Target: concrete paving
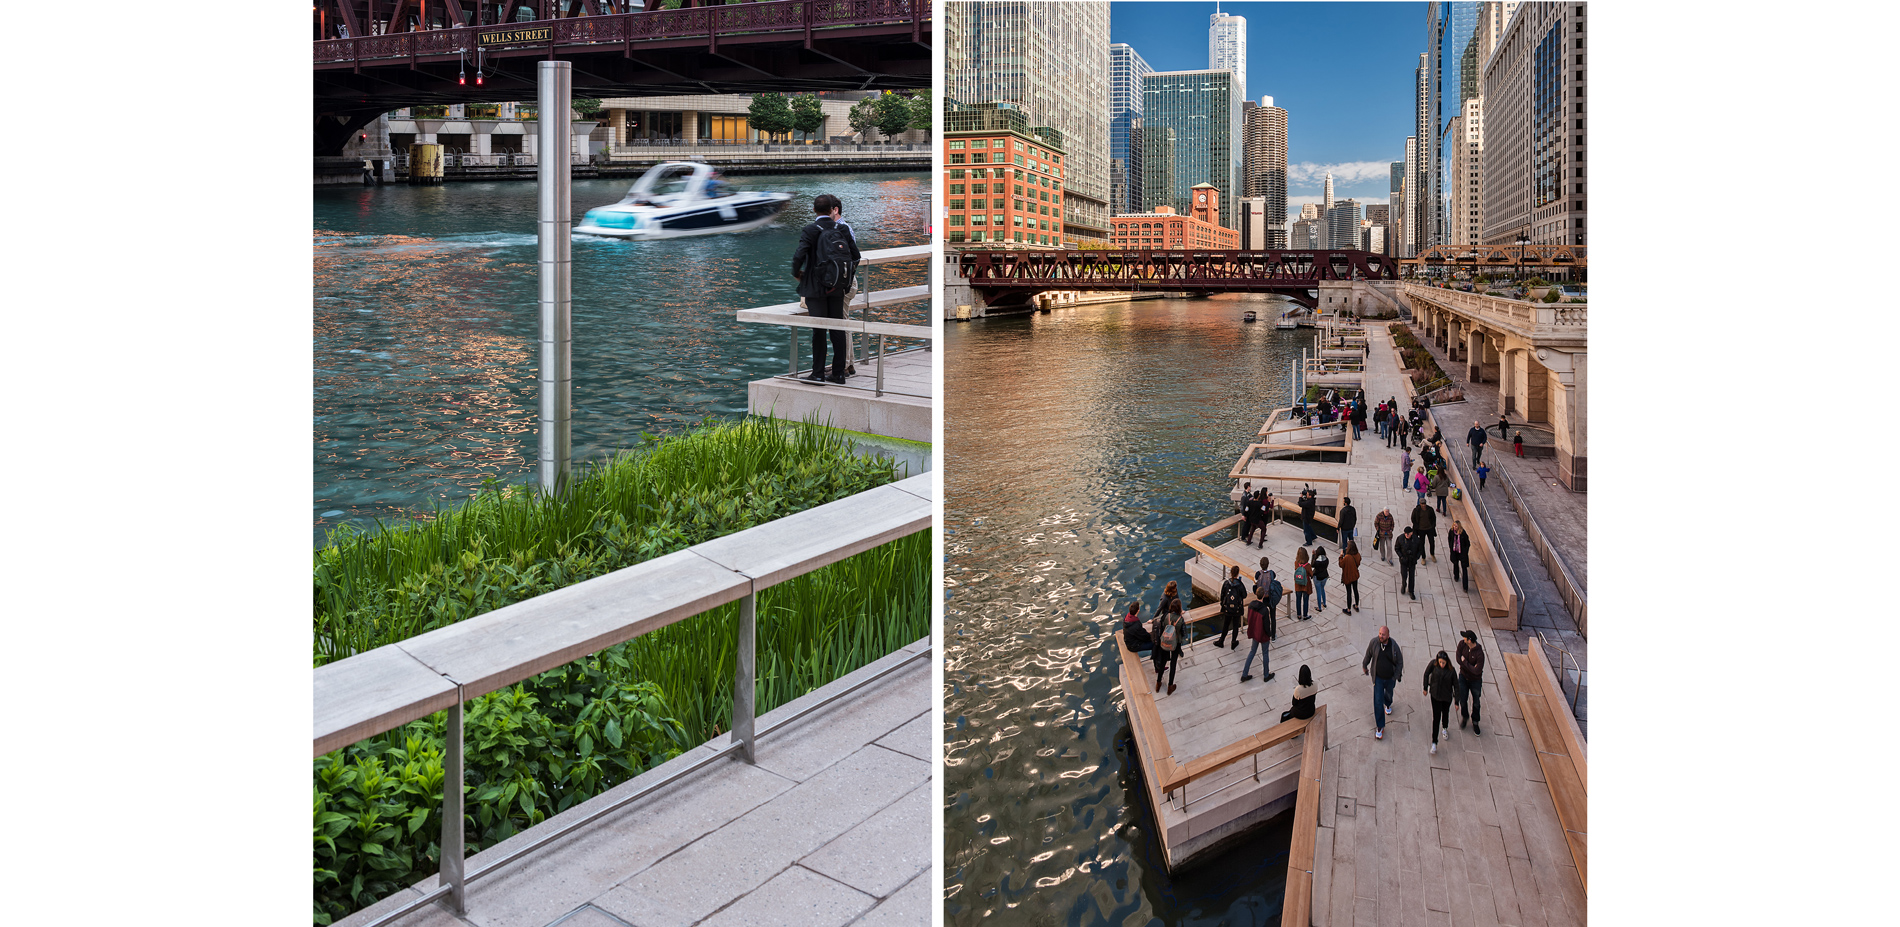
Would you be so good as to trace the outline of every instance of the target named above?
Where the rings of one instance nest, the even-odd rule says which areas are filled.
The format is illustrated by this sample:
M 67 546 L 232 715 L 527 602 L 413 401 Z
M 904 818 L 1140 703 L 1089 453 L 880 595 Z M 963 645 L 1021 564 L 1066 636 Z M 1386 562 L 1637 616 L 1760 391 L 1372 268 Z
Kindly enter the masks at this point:
M 857 373 L 842 384 L 819 383 L 776 376 L 748 384 L 748 409 L 755 415 L 773 414 L 780 419 L 798 421 L 812 415 L 832 427 L 926 443 L 931 440 L 933 350 L 920 350 L 891 355 L 884 363 L 884 396 L 876 395 L 876 361 L 856 363 Z M 801 363 L 810 363 L 808 354 L 801 357 Z M 801 339 L 810 337 L 801 331 Z
M 1385 564 L 1369 549 L 1373 515 L 1388 507 L 1403 530 L 1416 497 L 1399 486 L 1399 452 L 1368 431 L 1345 464 L 1311 466 L 1347 476 L 1363 540 L 1359 608 L 1344 616 L 1336 546 L 1322 539 L 1334 561 L 1325 610 L 1313 608 L 1311 621 L 1292 620 L 1292 555 L 1303 537 L 1296 524 L 1275 524 L 1263 552 L 1227 539 L 1215 549 L 1243 563 L 1255 564 L 1264 552 L 1287 590 L 1272 655 L 1275 680 L 1239 682 L 1239 665 L 1250 646 L 1216 651 L 1211 640 L 1198 639 L 1182 664 L 1180 690 L 1156 700 L 1182 760 L 1221 735 L 1214 727 L 1265 729 L 1289 706 L 1294 676 L 1302 662 L 1311 667 L 1329 716 L 1314 870 L 1313 924 L 1317 927 L 1360 925 L 1583 925 L 1586 918 L 1585 894 L 1501 657 L 1502 633 L 1491 630 L 1476 589 L 1461 591 L 1444 553 L 1418 565 L 1416 601 L 1398 591 L 1397 563 Z M 1456 715 L 1433 755 L 1430 702 L 1421 691 L 1423 670 L 1439 649 L 1454 655 L 1460 631 L 1474 630 L 1489 655 L 1481 694 L 1483 735 L 1457 728 Z M 1405 657 L 1383 740 L 1376 739 L 1370 681 L 1359 669 L 1365 649 L 1381 625 L 1389 626 Z M 1372 324 L 1368 397 L 1405 395 L 1384 327 Z
M 928 924 L 935 892 L 931 884 L 931 732 L 936 720 L 931 658 L 925 657 L 758 740 L 756 765 L 725 759 L 674 782 L 469 886 L 467 912 L 458 918 L 438 901 L 394 922 L 401 927 L 693 927 L 830 927 Z M 705 745 L 467 860 L 471 874 L 521 844 L 712 751 Z M 929 648 L 926 638 L 758 719 L 764 729 L 833 692 Z M 345 927 L 363 924 L 437 886 L 433 877 L 337 923 Z

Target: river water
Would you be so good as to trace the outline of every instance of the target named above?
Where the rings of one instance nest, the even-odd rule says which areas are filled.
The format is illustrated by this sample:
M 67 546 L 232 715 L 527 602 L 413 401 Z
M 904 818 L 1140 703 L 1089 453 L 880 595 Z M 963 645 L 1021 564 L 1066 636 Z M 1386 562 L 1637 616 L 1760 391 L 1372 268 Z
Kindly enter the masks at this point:
M 1291 366 L 1314 333 L 1275 330 L 1270 322 L 1288 303 L 1276 297 L 1237 296 L 1108 304 L 948 325 L 945 335 L 946 753 L 945 912 L 949 924 L 1278 925 L 1291 819 L 1287 814 L 1220 858 L 1171 878 L 1165 873 L 1145 802 L 1125 767 L 1125 726 L 1111 632 L 1130 597 L 1141 597 L 1148 617 L 1168 579 L 1188 588 L 1181 537 L 1232 512 L 1225 475 L 1270 411 L 1290 399 Z M 1257 309 L 1261 323 L 1242 323 L 1247 308 Z
M 321 187 L 314 189 L 313 424 L 313 538 L 343 523 L 361 526 L 464 499 L 490 478 L 509 483 L 532 479 L 535 471 L 538 349 L 536 183 L 524 180 L 409 187 Z M 581 236 L 573 240 L 573 457 L 577 464 L 637 444 L 643 434 L 677 431 L 709 417 L 732 418 L 746 414 L 747 382 L 786 371 L 788 343 L 784 328 L 735 322 L 739 309 L 797 301 L 789 260 L 816 193 L 836 193 L 863 249 L 928 244 L 929 180 L 924 173 L 731 177 L 737 187 L 795 194 L 777 223 L 752 232 L 640 243 Z M 632 180 L 574 180 L 573 215 L 620 199 Z M 873 288 L 923 283 L 928 266 L 922 260 L 868 269 Z M 882 319 L 928 324 L 927 303 L 888 310 Z M 800 337 L 801 365 L 809 365 L 809 338 Z

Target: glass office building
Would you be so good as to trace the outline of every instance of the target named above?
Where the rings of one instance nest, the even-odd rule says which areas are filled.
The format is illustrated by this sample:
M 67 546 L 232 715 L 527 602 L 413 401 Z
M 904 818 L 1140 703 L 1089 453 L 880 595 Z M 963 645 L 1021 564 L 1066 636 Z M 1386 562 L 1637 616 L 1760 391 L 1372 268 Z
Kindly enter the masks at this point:
M 1160 206 L 1171 206 L 1179 212 L 1188 212 L 1192 187 L 1205 181 L 1220 190 L 1220 225 L 1236 229 L 1233 205 L 1243 191 L 1243 92 L 1233 72 L 1225 70 L 1154 72 L 1143 78 L 1143 122 L 1146 146 L 1145 156 L 1152 159 L 1162 138 L 1167 138 L 1168 178 L 1164 188 L 1144 182 L 1143 211 L 1151 212 Z M 1159 173 L 1155 164 L 1144 164 L 1146 180 L 1153 180 Z
M 1141 154 L 1136 137 L 1142 120 L 1142 78 L 1154 70 L 1130 45 L 1116 43 L 1109 46 L 1109 82 L 1110 104 L 1109 138 L 1110 173 L 1110 214 L 1120 214 L 1139 211 L 1141 203 Z

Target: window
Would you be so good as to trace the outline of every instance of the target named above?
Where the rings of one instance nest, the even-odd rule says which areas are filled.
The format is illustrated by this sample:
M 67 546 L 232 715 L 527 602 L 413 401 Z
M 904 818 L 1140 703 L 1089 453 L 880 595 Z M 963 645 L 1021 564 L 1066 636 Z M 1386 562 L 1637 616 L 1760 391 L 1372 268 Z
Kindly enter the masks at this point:
M 954 195 L 960 195 L 965 193 L 965 185 L 961 184 L 950 184 L 948 187 L 948 193 Z
M 965 208 L 965 201 L 960 199 L 951 199 L 949 202 L 949 209 L 954 210 L 961 210 Z
M 959 230 L 950 232 L 948 240 L 953 243 L 960 243 L 965 241 L 966 232 Z
M 955 140 L 950 140 L 947 147 L 951 150 L 963 150 L 965 147 L 965 141 L 960 139 Z
M 992 209 L 1001 209 L 1005 208 L 1005 200 L 1001 198 L 992 198 Z
M 1013 225 L 1019 228 L 1023 226 L 1023 217 L 1020 215 L 1016 215 L 1012 217 L 1013 219 Z
M 1014 241 L 1021 244 L 1024 240 L 1024 233 L 1020 231 L 1014 232 Z
M 966 160 L 966 155 L 962 154 L 952 154 L 950 157 L 950 164 L 963 164 Z
M 973 214 L 969 216 L 970 225 L 975 226 L 982 226 L 987 224 L 987 218 L 986 214 Z
M 986 153 L 975 153 L 971 155 L 971 162 L 977 164 L 986 163 L 987 155 Z M 959 156 L 953 156 L 954 158 Z
M 988 193 L 987 184 L 977 183 L 979 184 L 971 184 L 971 193 L 981 195 Z
M 958 227 L 965 225 L 965 216 L 961 214 L 952 214 L 949 219 L 949 226 Z
M 1001 215 L 992 215 L 992 225 L 1001 226 L 1005 225 L 1005 216 Z
M 1023 156 L 1019 154 L 1013 156 L 1013 163 L 1019 167 L 1023 166 L 1025 162 Z M 1019 180 L 1025 175 L 1019 170 L 1016 175 Z
M 949 172 L 951 179 L 963 179 L 965 176 L 965 170 L 961 169 L 953 169 Z
M 1019 199 L 1013 201 L 1013 208 L 1018 211 L 1023 210 L 1023 201 Z
M 1013 191 L 1014 195 L 1020 197 L 1024 195 L 1024 187 L 1020 184 L 1014 184 Z
M 1016 151 L 1025 151 L 1027 146 L 1025 144 L 1022 140 L 1014 140 L 1014 146 Z M 1016 163 L 1022 163 L 1019 158 Z

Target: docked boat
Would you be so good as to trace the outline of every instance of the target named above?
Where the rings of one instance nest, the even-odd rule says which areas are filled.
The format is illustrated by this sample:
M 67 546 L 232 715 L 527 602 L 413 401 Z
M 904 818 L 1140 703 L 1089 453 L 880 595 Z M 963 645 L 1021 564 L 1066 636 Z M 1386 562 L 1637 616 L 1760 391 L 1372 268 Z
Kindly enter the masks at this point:
M 1257 321 L 1256 311 L 1248 310 L 1243 314 L 1243 321 L 1247 323 L 1252 323 Z
M 791 194 L 733 190 L 707 163 L 674 161 L 657 164 L 638 179 L 619 203 L 588 210 L 574 231 L 579 234 L 635 239 L 658 239 L 752 230 L 771 221 L 791 198 Z
M 1298 329 L 1298 322 L 1291 313 L 1284 313 L 1277 318 L 1275 325 L 1276 329 L 1287 330 Z

